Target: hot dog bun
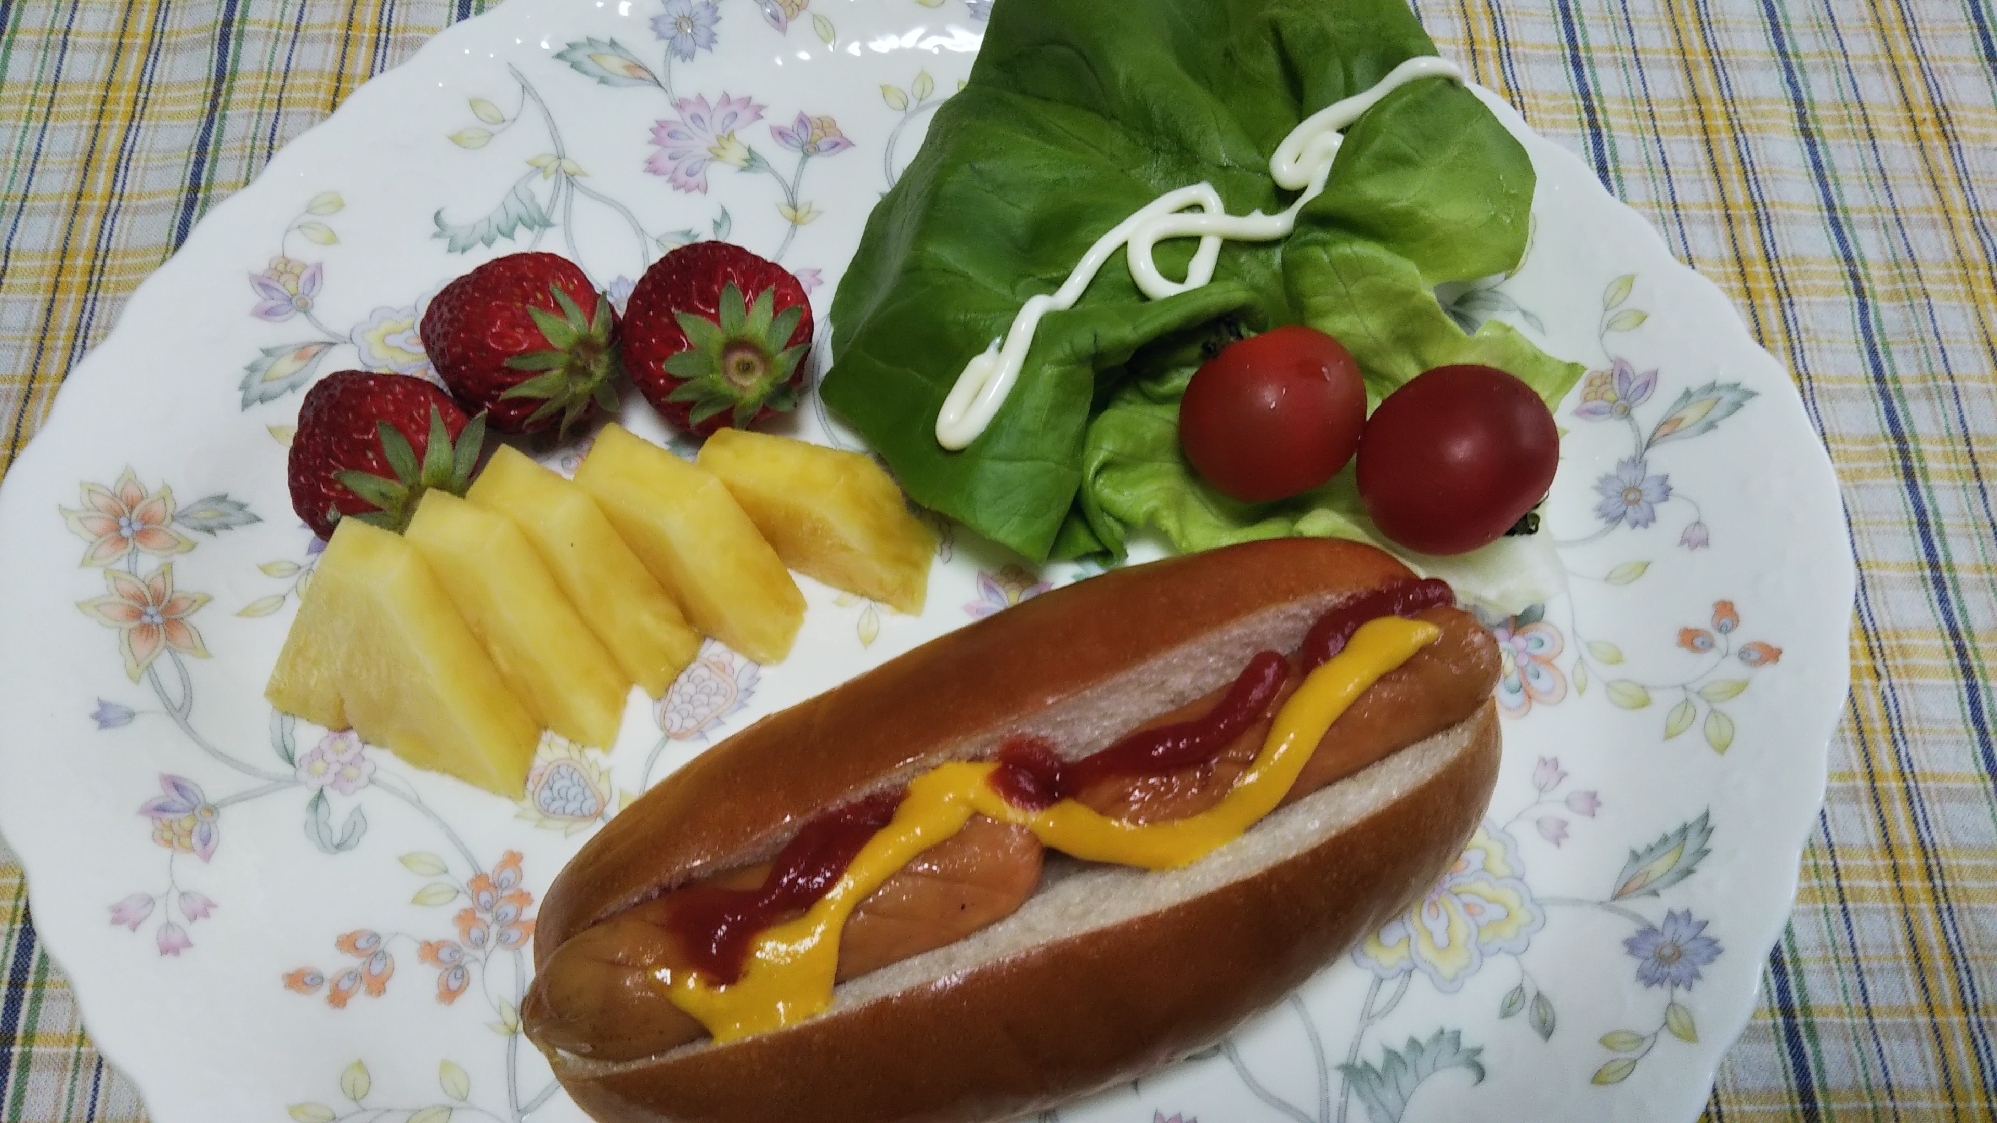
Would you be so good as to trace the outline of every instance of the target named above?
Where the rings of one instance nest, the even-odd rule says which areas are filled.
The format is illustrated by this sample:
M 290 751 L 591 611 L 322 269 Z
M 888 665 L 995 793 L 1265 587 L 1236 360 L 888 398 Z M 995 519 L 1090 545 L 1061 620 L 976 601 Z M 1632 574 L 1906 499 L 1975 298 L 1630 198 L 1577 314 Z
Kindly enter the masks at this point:
M 705 1040 L 645 1059 L 612 1064 L 548 1047 L 557 1074 L 582 1107 L 601 1120 L 997 1120 L 1032 1111 L 1120 1081 L 1209 1044 L 1251 1013 L 1273 1003 L 1422 891 L 1459 852 L 1487 804 L 1498 761 L 1498 724 L 1488 701 L 1466 720 L 1271 815 L 1242 838 L 1187 868 L 1160 873 L 1050 859 L 1044 885 L 1018 912 L 973 936 L 842 984 L 830 1011 L 805 1023 L 717 1046 Z M 833 691 L 757 723 L 694 761 L 613 820 L 554 881 L 538 924 L 536 964 L 584 929 L 694 879 L 770 858 L 808 817 L 908 779 L 946 760 L 987 757 L 1006 733 L 1037 733 L 1072 757 L 1094 752 L 1131 727 L 1225 685 L 1257 650 L 1293 651 L 1314 619 L 1337 601 L 1411 575 L 1385 553 L 1346 542 L 1284 538 L 1129 568 L 1055 591 L 924 646 Z

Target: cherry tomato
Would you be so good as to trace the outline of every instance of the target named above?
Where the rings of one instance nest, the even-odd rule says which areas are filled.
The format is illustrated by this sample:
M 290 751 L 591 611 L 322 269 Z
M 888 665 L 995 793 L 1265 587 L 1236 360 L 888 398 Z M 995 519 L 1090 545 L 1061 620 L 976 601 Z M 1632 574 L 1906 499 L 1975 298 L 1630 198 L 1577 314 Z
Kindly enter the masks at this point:
M 1326 482 L 1353 456 L 1365 417 L 1365 392 L 1357 362 L 1337 339 L 1308 327 L 1291 324 L 1230 344 L 1195 373 L 1182 399 L 1179 423 L 1182 446 L 1196 470 L 1217 489 L 1238 499 L 1257 503 L 1294 496 Z
M 1482 365 L 1453 365 L 1428 370 L 1390 394 L 1376 409 L 1363 430 L 1357 456 L 1357 485 L 1366 510 L 1382 532 L 1400 545 L 1429 554 L 1460 554 L 1497 540 L 1546 495 L 1557 468 L 1559 437 L 1551 412 L 1536 392 L 1512 374 Z

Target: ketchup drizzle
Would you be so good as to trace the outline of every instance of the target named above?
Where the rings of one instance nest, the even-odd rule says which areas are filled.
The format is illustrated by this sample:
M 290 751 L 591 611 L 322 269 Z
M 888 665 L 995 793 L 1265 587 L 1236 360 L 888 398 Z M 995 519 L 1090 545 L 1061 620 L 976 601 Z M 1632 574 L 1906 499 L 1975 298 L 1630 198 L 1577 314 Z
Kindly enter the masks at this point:
M 988 780 L 1010 803 L 1038 811 L 1078 792 L 1100 779 L 1123 775 L 1156 775 L 1207 763 L 1260 719 L 1289 676 L 1288 662 L 1277 652 L 1264 651 L 1255 655 L 1218 705 L 1202 717 L 1132 733 L 1096 753 L 1076 761 L 1064 761 L 1044 739 L 1020 735 L 1009 736 L 999 747 L 999 767 Z
M 1307 674 L 1341 652 L 1357 629 L 1370 620 L 1390 615 L 1408 617 L 1426 609 L 1454 605 L 1454 591 L 1442 580 L 1431 578 L 1415 581 L 1402 581 L 1370 591 L 1327 611 L 1308 632 L 1299 653 L 1302 673 Z
M 692 968 L 725 984 L 739 981 L 755 936 L 792 914 L 807 910 L 831 890 L 866 843 L 889 824 L 907 789 L 898 787 L 811 818 L 776 857 L 761 886 L 754 889 L 730 889 L 713 886 L 693 886 L 674 892 L 664 926 L 676 936 Z
M 1218 705 L 1201 718 L 1133 733 L 1092 755 L 1067 761 L 1044 738 L 1014 733 L 1002 742 L 988 783 L 1012 804 L 1027 810 L 1040 811 L 1100 780 L 1120 776 L 1154 776 L 1209 763 L 1264 716 L 1291 673 L 1290 665 L 1279 653 L 1267 650 L 1254 655 Z M 1311 627 L 1298 654 L 1297 676 L 1305 676 L 1340 652 L 1363 623 L 1385 616 L 1411 616 L 1423 610 L 1455 603 L 1448 583 L 1435 579 L 1399 582 L 1370 591 L 1327 610 Z

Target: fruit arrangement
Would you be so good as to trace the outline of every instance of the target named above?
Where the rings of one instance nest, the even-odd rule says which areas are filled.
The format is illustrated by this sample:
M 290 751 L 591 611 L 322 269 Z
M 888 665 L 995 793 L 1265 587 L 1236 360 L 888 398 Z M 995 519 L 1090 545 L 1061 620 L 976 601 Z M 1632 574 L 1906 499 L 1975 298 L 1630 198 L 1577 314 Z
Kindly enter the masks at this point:
M 710 635 L 760 663 L 784 659 L 802 622 L 806 603 L 790 569 L 910 613 L 921 611 L 936 536 L 911 514 L 899 488 L 871 458 L 740 428 L 795 406 L 814 325 L 801 287 L 787 271 L 734 246 L 704 242 L 673 252 L 647 270 L 622 319 L 572 262 L 546 252 L 502 256 L 449 283 L 432 302 L 420 327 L 426 349 L 449 393 L 421 379 L 342 370 L 307 393 L 287 463 L 295 511 L 328 545 L 265 691 L 276 708 L 333 729 L 349 729 L 413 762 L 510 797 L 518 794 L 544 729 L 584 746 L 614 742 L 631 686 L 659 699 Z M 697 464 L 608 423 L 570 480 L 504 443 L 480 467 L 488 432 L 563 440 L 618 409 L 616 380 L 624 372 L 658 411 L 690 431 L 712 434 Z
M 787 657 L 807 607 L 792 570 L 907 613 L 921 612 L 935 539 L 876 460 L 750 429 L 797 404 L 815 325 L 801 285 L 787 271 L 736 246 L 710 242 L 681 247 L 646 270 L 621 316 L 571 261 L 538 251 L 497 257 L 448 284 L 430 304 L 420 331 L 446 391 L 417 378 L 346 371 L 327 376 L 305 396 L 288 468 L 295 509 L 330 544 L 266 692 L 277 708 L 386 746 L 411 760 L 505 794 L 517 794 L 543 729 L 584 746 L 613 743 L 631 686 L 660 698 L 709 635 L 759 663 Z M 1338 339 L 1304 325 L 1210 341 L 1177 409 L 1178 443 L 1188 466 L 1218 493 L 1248 505 L 1284 501 L 1325 487 L 1350 465 L 1359 500 L 1380 534 L 1419 554 L 1456 554 L 1480 548 L 1530 520 L 1558 464 L 1558 434 L 1539 392 L 1492 366 L 1454 364 L 1415 375 L 1374 404 L 1361 365 Z M 562 441 L 618 410 L 617 381 L 626 376 L 658 414 L 706 441 L 693 463 L 608 422 L 570 480 L 504 444 L 480 467 L 488 432 Z

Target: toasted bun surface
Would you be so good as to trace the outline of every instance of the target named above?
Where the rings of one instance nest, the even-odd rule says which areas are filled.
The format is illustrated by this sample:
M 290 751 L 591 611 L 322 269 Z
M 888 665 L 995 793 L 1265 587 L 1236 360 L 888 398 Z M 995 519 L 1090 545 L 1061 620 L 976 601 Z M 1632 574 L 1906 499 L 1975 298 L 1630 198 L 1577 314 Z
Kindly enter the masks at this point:
M 1273 815 L 1247 835 L 1191 867 L 1162 873 L 1087 866 L 1044 889 L 1017 914 L 970 939 L 848 983 L 827 1014 L 787 1029 L 718 1046 L 703 1043 L 643 1061 L 611 1065 L 557 1055 L 556 1072 L 577 1103 L 602 1123 L 978 1123 L 1015 1118 L 1119 1083 L 1213 1043 L 1243 1019 L 1275 1003 L 1419 896 L 1460 853 L 1488 802 L 1499 764 L 1496 709 L 1489 703 L 1461 724 Z
M 1230 681 L 1257 649 L 1293 650 L 1314 617 L 1335 601 L 1413 574 L 1389 555 L 1369 546 L 1338 540 L 1291 538 L 1257 542 L 1120 569 L 1047 593 L 924 645 L 833 690 L 763 719 L 693 760 L 612 820 L 586 844 L 551 885 L 537 923 L 536 966 L 579 930 L 695 877 L 770 856 L 810 816 L 949 759 L 981 755 L 1010 730 L 1040 731 L 1075 755 L 1101 747 L 1114 735 Z

